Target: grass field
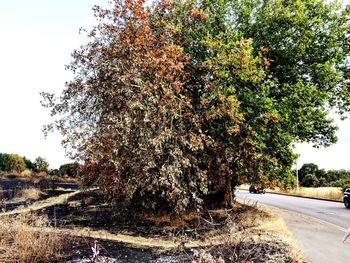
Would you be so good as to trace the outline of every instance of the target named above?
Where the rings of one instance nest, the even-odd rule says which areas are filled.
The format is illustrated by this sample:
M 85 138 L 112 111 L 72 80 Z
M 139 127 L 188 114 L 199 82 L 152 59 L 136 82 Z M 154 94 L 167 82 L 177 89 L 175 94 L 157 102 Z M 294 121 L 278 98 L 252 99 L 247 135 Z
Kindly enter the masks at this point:
M 311 197 L 325 199 L 333 200 L 342 201 L 343 195 L 342 188 L 336 187 L 320 187 L 316 188 L 310 187 L 300 187 L 299 192 L 295 189 L 287 190 L 282 190 L 278 188 L 272 189 L 266 189 L 267 192 L 278 192 L 286 194 L 294 195 L 298 196 Z M 249 185 L 242 185 L 238 188 L 245 190 L 249 190 Z
M 333 200 L 342 201 L 343 195 L 342 188 L 334 187 L 323 187 L 313 188 L 301 187 L 299 191 L 299 192 L 295 189 L 292 190 L 288 193 L 295 195 L 302 196 L 319 198 Z

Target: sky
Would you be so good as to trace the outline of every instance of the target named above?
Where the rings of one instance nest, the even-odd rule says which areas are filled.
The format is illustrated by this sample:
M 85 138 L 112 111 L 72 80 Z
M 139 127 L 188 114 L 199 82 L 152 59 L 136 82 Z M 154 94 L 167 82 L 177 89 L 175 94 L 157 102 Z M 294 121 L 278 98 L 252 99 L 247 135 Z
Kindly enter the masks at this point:
M 44 125 L 49 123 L 51 119 L 48 110 L 41 107 L 39 94 L 42 90 L 59 94 L 63 90 L 65 82 L 72 79 L 72 74 L 64 69 L 71 59 L 70 54 L 75 49 L 86 42 L 86 38 L 78 33 L 80 26 L 88 29 L 97 23 L 93 16 L 92 8 L 94 4 L 107 6 L 108 0 L 0 0 L 0 30 L 1 34 L 0 43 L 0 152 L 7 153 L 15 153 L 33 160 L 38 156 L 46 158 L 50 164 L 50 168 L 58 168 L 60 165 L 72 161 L 65 157 L 64 151 L 60 143 L 61 137 L 58 133 L 50 134 L 45 140 L 42 130 Z M 296 150 L 300 156 L 297 163 L 299 168 L 305 163 L 315 162 L 320 168 L 329 169 L 350 169 L 350 163 L 347 158 L 350 148 L 350 119 L 344 122 L 336 121 L 340 128 L 338 132 L 338 143 L 328 148 L 314 149 L 311 145 L 303 144 L 297 145 Z

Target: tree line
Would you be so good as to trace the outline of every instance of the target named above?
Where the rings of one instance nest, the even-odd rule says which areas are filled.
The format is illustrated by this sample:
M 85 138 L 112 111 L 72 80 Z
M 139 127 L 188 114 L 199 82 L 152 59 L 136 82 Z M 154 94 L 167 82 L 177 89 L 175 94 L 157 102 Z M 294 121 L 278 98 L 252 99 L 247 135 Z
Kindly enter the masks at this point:
M 346 188 L 350 188 L 350 172 L 344 169 L 338 170 L 330 170 L 326 171 L 325 169 L 320 169 L 316 164 L 312 163 L 307 163 L 302 166 L 298 171 L 299 181 L 301 186 L 308 187 L 325 187 L 330 186 Z
M 47 160 L 43 157 L 39 156 L 33 161 L 29 159 L 24 156 L 23 157 L 17 154 L 0 153 L 0 172 L 20 174 L 27 170 L 28 171 L 38 174 L 38 173 L 52 175 L 61 176 L 78 177 L 79 163 L 69 163 L 61 165 L 58 169 L 49 169 L 49 164 Z

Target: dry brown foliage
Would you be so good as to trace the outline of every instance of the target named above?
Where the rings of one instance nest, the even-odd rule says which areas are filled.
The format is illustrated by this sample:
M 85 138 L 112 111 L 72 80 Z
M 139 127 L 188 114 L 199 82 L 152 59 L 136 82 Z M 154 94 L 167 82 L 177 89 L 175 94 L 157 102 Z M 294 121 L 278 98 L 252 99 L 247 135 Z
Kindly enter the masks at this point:
M 28 200 L 37 200 L 41 198 L 44 194 L 40 189 L 33 187 L 27 187 L 22 189 L 21 189 L 16 193 L 16 197 L 21 199 Z
M 61 236 L 54 232 L 48 221 L 45 217 L 26 214 L 23 214 L 11 217 L 9 216 L 3 216 L 0 218 L 1 222 L 0 227 L 0 262 L 24 262 L 22 263 L 48 262 L 60 256 L 60 251 L 63 245 L 63 240 Z
M 236 204 L 236 211 L 232 216 L 228 216 L 226 231 L 221 240 L 221 244 L 212 245 L 193 250 L 192 262 L 209 263 L 236 262 L 268 262 L 272 263 L 279 262 L 304 262 L 303 256 L 291 236 L 283 220 L 267 211 L 258 208 L 254 206 Z

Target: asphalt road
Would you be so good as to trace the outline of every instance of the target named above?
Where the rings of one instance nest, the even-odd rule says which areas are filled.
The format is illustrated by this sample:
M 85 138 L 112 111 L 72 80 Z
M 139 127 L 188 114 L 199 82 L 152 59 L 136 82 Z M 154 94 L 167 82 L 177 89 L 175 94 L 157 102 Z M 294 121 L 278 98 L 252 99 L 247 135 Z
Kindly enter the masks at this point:
M 249 194 L 249 191 L 240 190 L 235 193 L 237 198 L 240 202 L 251 203 L 258 202 L 258 204 L 269 206 L 273 213 L 280 215 L 286 222 L 290 230 L 294 236 L 300 248 L 304 254 L 307 262 L 335 263 L 350 262 L 350 239 L 345 245 L 341 242 L 344 232 L 350 226 L 350 209 L 346 209 L 342 203 L 281 195 L 271 194 Z
M 236 192 L 237 196 L 242 199 L 258 201 L 260 203 L 288 210 L 293 211 L 306 215 L 334 224 L 343 228 L 348 228 L 350 224 L 350 209 L 346 209 L 343 203 L 337 202 L 319 200 L 304 198 L 283 195 L 271 194 L 268 193 L 264 194 L 250 194 L 248 191 L 240 190 Z

